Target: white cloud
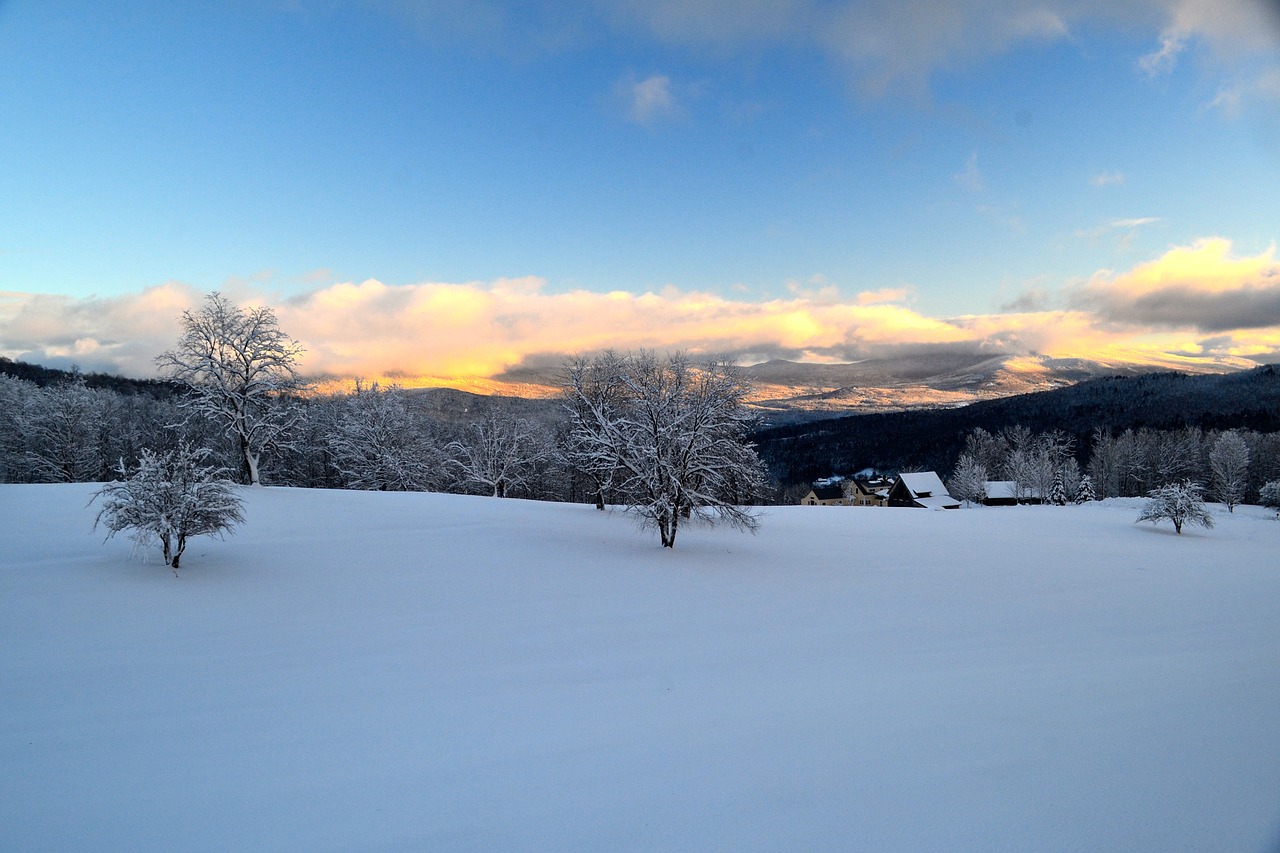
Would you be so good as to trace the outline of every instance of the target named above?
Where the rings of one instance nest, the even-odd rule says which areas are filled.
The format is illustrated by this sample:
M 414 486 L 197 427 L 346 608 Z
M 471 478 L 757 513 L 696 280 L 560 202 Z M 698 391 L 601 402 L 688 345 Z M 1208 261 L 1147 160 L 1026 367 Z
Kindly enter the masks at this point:
M 1186 48 L 1186 34 L 1175 30 L 1168 30 L 1160 35 L 1160 48 L 1139 58 L 1138 63 L 1139 68 L 1149 77 L 1155 77 L 1170 73 L 1176 65 L 1178 57 Z
M 1062 41 L 1090 28 L 1118 26 L 1152 34 L 1156 48 L 1138 61 L 1144 72 L 1156 76 L 1170 71 L 1193 42 L 1202 43 L 1224 64 L 1273 50 L 1280 27 L 1280 17 L 1272 0 L 974 0 L 962 3 L 951 0 L 559 0 L 538 0 L 517 4 L 500 0 L 366 0 L 402 20 L 428 40 L 451 44 L 461 42 L 523 58 L 579 48 L 610 38 L 645 39 L 686 50 L 759 56 L 761 49 L 779 46 L 824 53 L 844 70 L 859 91 L 875 95 L 903 91 L 924 93 L 933 74 L 997 56 L 1028 43 Z
M 1115 185 L 1122 185 L 1125 181 L 1125 175 L 1116 169 L 1115 171 L 1097 173 L 1090 178 L 1090 184 L 1095 187 L 1103 187 Z
M 985 182 L 982 174 L 977 164 L 977 151 L 971 153 L 963 169 L 953 175 L 954 180 L 966 189 L 975 192 L 979 192 L 985 189 Z
M 619 83 L 619 90 L 625 100 L 627 116 L 635 123 L 646 126 L 650 126 L 660 121 L 670 119 L 678 114 L 678 106 L 673 92 L 671 79 L 667 76 L 655 74 L 639 81 L 630 76 Z

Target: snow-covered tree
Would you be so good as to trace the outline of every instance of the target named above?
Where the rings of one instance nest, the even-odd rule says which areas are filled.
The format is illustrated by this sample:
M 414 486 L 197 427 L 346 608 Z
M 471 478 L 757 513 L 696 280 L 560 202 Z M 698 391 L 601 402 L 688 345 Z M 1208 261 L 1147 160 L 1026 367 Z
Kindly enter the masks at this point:
M 1277 510 L 1278 517 L 1280 515 L 1280 481 L 1271 481 L 1262 486 L 1260 490 L 1260 502 L 1263 506 Z
M 712 360 L 696 365 L 682 353 L 661 358 L 649 351 L 623 355 L 602 355 L 594 380 L 607 386 L 602 394 L 575 383 L 583 374 L 570 368 L 566 395 L 578 457 L 594 471 L 616 470 L 617 493 L 644 522 L 658 529 L 662 547 L 673 547 L 681 520 L 695 515 L 708 521 L 718 518 L 746 530 L 756 530 L 759 520 L 749 506 L 764 492 L 764 469 L 745 435 L 752 418 L 744 403 L 749 387 L 738 368 L 725 360 Z
M 529 421 L 492 411 L 482 421 L 471 425 L 464 438 L 449 443 L 444 449 L 461 485 L 480 488 L 497 498 L 506 497 L 509 493 L 526 489 L 531 485 L 539 463 L 550 451 L 550 444 L 546 436 Z
M 18 418 L 26 442 L 28 477 L 39 482 L 84 482 L 105 479 L 109 472 L 109 463 L 105 464 L 101 452 L 102 429 L 114 395 L 88 388 L 82 379 L 78 377 L 71 381 L 42 389 L 30 397 Z
M 25 457 L 26 449 L 24 412 L 40 391 L 35 384 L 0 373 L 0 482 L 23 482 L 30 479 Z
M 1069 503 L 1064 480 L 1062 467 L 1060 467 L 1055 471 L 1047 502 L 1056 506 L 1065 506 Z
M 1213 528 L 1213 520 L 1204 505 L 1201 488 L 1199 484 L 1188 481 L 1158 487 L 1148 493 L 1149 499 L 1136 522 L 1149 521 L 1156 523 L 1162 520 L 1169 520 L 1174 524 L 1176 533 L 1180 534 L 1184 524 L 1196 525 Z
M 1060 465 L 1058 470 L 1062 477 L 1065 496 L 1068 503 L 1076 503 L 1081 486 L 1082 475 L 1079 464 L 1074 456 L 1068 456 Z
M 1218 500 L 1225 504 L 1229 512 L 1234 512 L 1234 506 L 1243 500 L 1248 484 L 1248 471 L 1250 459 L 1249 449 L 1243 437 L 1235 431 L 1229 431 L 1220 435 L 1209 454 L 1210 468 L 1214 490 Z
M 176 347 L 156 359 L 165 376 L 190 386 L 194 408 L 220 425 L 238 445 L 244 483 L 261 484 L 260 461 L 262 453 L 274 447 L 297 417 L 297 411 L 285 397 L 306 387 L 296 372 L 297 358 L 303 352 L 300 344 L 280 330 L 274 311 L 268 307 L 241 309 L 214 291 L 199 310 L 182 312 L 183 332 Z
M 1039 460 L 1031 447 L 1017 447 L 1010 452 L 1006 460 L 1005 477 L 1014 483 L 1015 497 L 1019 502 L 1034 498 L 1043 498 L 1046 493 L 1037 491 L 1036 485 L 1039 479 Z
M 434 447 L 427 441 L 409 412 L 399 388 L 380 389 L 376 383 L 369 388 L 357 383 L 356 392 L 341 402 L 329 441 L 334 465 L 350 488 L 389 491 L 426 489 L 439 475 L 442 461 Z
M 948 486 L 949 493 L 954 497 L 968 504 L 981 503 L 986 497 L 987 470 L 980 460 L 966 451 L 959 457 Z
M 561 441 L 562 452 L 569 466 L 589 483 L 598 510 L 604 510 L 620 473 L 616 459 L 610 453 L 601 453 L 599 443 L 594 433 L 582 429 L 576 425 L 620 417 L 625 398 L 625 385 L 618 380 L 624 369 L 622 358 L 611 350 L 594 357 L 581 356 L 569 360 L 565 367 L 564 390 L 565 405 L 570 415 L 570 427 Z
M 1081 504 L 1097 500 L 1092 479 L 1087 473 L 1080 476 L 1079 487 L 1075 499 L 1076 504 Z
M 967 455 L 977 463 L 981 465 L 985 472 L 992 473 L 1004 470 L 1008 454 L 1010 450 L 1007 437 L 1003 435 L 992 435 L 980 426 L 967 435 L 962 455 Z
M 130 530 L 136 549 L 145 548 L 158 541 L 161 545 L 166 566 L 177 569 L 189 538 L 200 535 L 223 535 L 243 521 L 243 506 L 233 483 L 222 476 L 227 470 L 202 464 L 209 452 L 182 443 L 175 449 L 158 453 L 144 449 L 136 469 L 130 472 L 122 462 L 118 471 L 124 479 L 107 484 L 94 495 L 94 500 L 102 498 L 102 507 L 95 521 L 95 529 L 100 522 L 108 529 L 108 539 L 123 530 Z

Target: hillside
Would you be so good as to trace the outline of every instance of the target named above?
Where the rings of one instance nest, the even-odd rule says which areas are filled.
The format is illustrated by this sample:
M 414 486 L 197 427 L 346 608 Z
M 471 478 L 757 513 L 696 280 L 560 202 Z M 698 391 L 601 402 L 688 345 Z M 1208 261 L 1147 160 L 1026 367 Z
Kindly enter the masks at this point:
M 195 540 L 180 575 L 130 557 L 130 543 L 91 532 L 90 485 L 0 487 L 0 850 L 171 850 L 834 851 L 1263 850 L 1280 838 L 1280 726 L 1278 523 L 1253 507 L 1218 515 L 1216 529 L 1175 536 L 1168 527 L 1135 526 L 1133 504 L 956 511 L 771 509 L 758 536 L 691 527 L 673 553 L 626 518 L 579 506 L 426 494 L 247 489 L 247 525 L 226 541 Z
M 850 473 L 868 467 L 891 471 L 917 469 L 949 471 L 962 448 L 965 435 L 978 426 L 992 432 L 1019 423 L 1037 432 L 1056 428 L 1077 436 L 1077 451 L 1085 458 L 1094 428 L 1101 427 L 1119 431 L 1129 428 L 1173 429 L 1193 425 L 1208 429 L 1247 428 L 1263 432 L 1280 431 L 1280 366 L 1272 365 L 1221 375 L 1190 376 L 1176 372 L 1091 379 L 1064 388 L 976 403 L 965 407 L 859 415 L 761 430 L 755 437 L 761 454 L 777 479 L 784 484 L 810 481 L 833 472 Z

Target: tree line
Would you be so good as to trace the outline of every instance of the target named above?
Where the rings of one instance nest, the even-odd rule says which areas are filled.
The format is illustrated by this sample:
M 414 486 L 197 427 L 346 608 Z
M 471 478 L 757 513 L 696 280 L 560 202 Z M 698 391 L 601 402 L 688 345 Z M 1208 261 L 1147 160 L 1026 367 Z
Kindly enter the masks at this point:
M 682 520 L 700 517 L 754 530 L 757 516 L 748 508 L 766 496 L 766 475 L 746 435 L 752 418 L 745 405 L 748 384 L 736 366 L 722 360 L 695 361 L 685 354 L 607 353 L 566 362 L 561 417 L 548 422 L 519 417 L 498 407 L 464 424 L 429 416 L 418 394 L 359 381 L 351 394 L 315 394 L 295 369 L 302 346 L 281 330 L 270 308 L 240 308 L 214 292 L 199 309 L 183 312 L 178 344 L 155 359 L 165 378 L 179 390 L 170 394 L 121 393 L 91 386 L 79 373 L 43 387 L 17 376 L 0 374 L 0 482 L 114 481 L 137 485 L 149 499 L 166 500 L 159 487 L 178 469 L 195 490 L 232 472 L 242 484 L 378 490 L 427 490 L 626 506 L 659 532 L 663 546 L 672 547 Z M 124 486 L 109 490 L 108 528 L 135 516 L 142 498 Z M 146 533 L 166 543 L 166 562 L 176 568 L 181 546 L 158 528 Z
M 1191 426 L 1173 430 L 1127 429 L 1118 433 L 1099 427 L 1091 434 L 1090 451 L 1084 464 L 1080 465 L 1075 437 L 1059 429 L 1035 433 L 1021 425 L 993 432 L 977 427 L 965 437 L 963 449 L 947 483 L 954 498 L 970 501 L 982 500 L 985 482 L 995 480 L 1014 483 L 1014 497 L 1058 503 L 1074 502 L 1084 493 L 1090 498 L 1145 496 L 1163 488 L 1184 483 L 1204 484 L 1210 497 L 1232 509 L 1239 503 L 1266 503 L 1266 487 L 1280 480 L 1280 433 L 1262 433 L 1247 429 L 1211 430 Z

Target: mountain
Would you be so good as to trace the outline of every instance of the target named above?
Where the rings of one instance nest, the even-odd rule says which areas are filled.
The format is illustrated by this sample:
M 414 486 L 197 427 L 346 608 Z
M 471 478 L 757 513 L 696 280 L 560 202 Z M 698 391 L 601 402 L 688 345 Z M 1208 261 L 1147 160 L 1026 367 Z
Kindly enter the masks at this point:
M 1097 360 L 934 351 L 924 354 L 840 364 L 813 364 L 773 360 L 744 369 L 758 387 L 750 400 L 772 425 L 850 414 L 964 406 L 978 402 L 1066 387 L 1093 378 L 1116 375 L 1136 376 L 1159 370 L 1175 369 L 1196 374 L 1223 374 L 1253 367 L 1255 363 L 1240 359 L 1210 361 L 1171 357 L 1161 364 L 1135 360 Z
M 776 425 L 861 413 L 964 406 L 978 402 L 1066 387 L 1088 379 L 1117 375 L 1135 376 L 1162 370 L 1175 370 L 1191 374 L 1226 374 L 1255 367 L 1257 363 L 1243 359 L 1208 359 L 1168 356 L 1156 361 L 1137 355 L 1100 360 L 978 353 L 958 350 L 939 350 L 835 364 L 772 360 L 742 368 L 756 387 L 748 400 L 768 423 Z M 551 397 L 559 394 L 561 370 L 559 364 L 513 369 L 484 380 L 453 380 L 450 387 L 476 392 L 528 398 Z
M 963 407 L 873 413 L 777 426 L 759 431 L 753 438 L 775 477 L 783 484 L 805 482 L 834 473 L 849 473 L 869 467 L 892 471 L 917 469 L 949 471 L 962 448 L 965 436 L 978 426 L 992 432 L 1021 423 L 1036 432 L 1058 429 L 1076 436 L 1078 454 L 1087 456 L 1093 430 L 1099 427 L 1120 431 L 1131 428 L 1176 429 L 1188 426 L 1210 429 L 1248 428 L 1261 432 L 1280 432 L 1280 364 L 1227 374 L 1194 376 L 1170 372 L 1088 379 L 1067 387 L 979 402 Z

